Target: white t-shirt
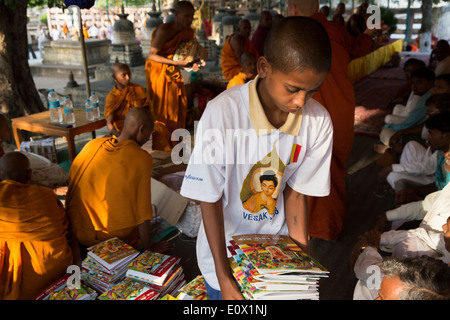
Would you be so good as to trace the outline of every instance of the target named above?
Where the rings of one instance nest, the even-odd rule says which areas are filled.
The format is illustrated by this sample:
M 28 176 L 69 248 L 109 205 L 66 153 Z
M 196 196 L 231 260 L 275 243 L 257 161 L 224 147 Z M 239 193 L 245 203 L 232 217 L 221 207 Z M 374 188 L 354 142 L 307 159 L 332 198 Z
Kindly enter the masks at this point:
M 254 233 L 267 234 L 289 234 L 285 220 L 283 191 L 287 183 L 291 188 L 300 193 L 313 196 L 325 196 L 329 194 L 330 176 L 330 166 L 333 130 L 330 116 L 324 107 L 311 98 L 299 112 L 289 115 L 285 124 L 277 130 L 268 122 L 257 94 L 255 80 L 243 85 L 239 85 L 227 90 L 208 103 L 197 128 L 195 144 L 185 175 L 181 190 L 183 196 L 200 201 L 213 203 L 222 198 L 224 220 L 225 236 L 227 243 L 233 235 Z M 215 271 L 214 263 L 202 221 L 197 238 L 197 258 L 200 270 L 208 284 L 217 290 L 220 290 Z M 260 176 L 264 176 L 261 182 Z

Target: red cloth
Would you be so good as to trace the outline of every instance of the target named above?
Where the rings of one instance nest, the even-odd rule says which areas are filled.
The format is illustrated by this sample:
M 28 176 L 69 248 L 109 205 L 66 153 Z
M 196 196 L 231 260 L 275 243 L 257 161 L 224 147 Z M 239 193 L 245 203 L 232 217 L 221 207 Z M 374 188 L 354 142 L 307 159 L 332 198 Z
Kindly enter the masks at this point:
M 264 51 L 264 44 L 270 29 L 264 28 L 262 28 L 260 24 L 255 31 L 252 36 L 251 41 L 252 41 L 260 56 L 262 56 Z
M 351 37 L 344 27 L 336 22 L 328 21 L 321 12 L 311 16 L 324 26 L 329 36 L 332 49 L 332 63 L 330 71 L 323 84 L 313 98 L 320 102 L 330 113 L 334 129 L 333 138 L 333 149 L 330 172 L 331 178 L 330 195 L 326 197 L 308 197 L 309 209 L 309 235 L 313 237 L 330 240 L 336 240 L 341 232 L 346 210 L 346 194 L 345 190 L 346 162 L 352 148 L 354 136 L 354 123 L 355 101 L 353 86 L 348 77 L 348 64 L 350 57 L 358 57 L 370 53 L 374 48 L 375 44 L 369 36 L 364 34 L 356 38 Z

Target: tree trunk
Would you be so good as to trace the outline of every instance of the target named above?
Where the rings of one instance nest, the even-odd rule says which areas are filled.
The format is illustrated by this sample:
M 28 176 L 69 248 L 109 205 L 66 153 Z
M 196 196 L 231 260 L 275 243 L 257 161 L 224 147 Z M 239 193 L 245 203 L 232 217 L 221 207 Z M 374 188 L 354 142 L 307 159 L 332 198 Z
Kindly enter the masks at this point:
M 26 26 L 27 24 L 27 0 L 22 0 L 12 1 L 14 7 L 10 7 L 6 6 L 4 0 L 0 0 L 0 112 L 5 115 L 8 119 L 44 111 L 45 109 L 39 96 L 32 76 L 30 67 L 28 63 L 28 50 Z
M 421 52 L 431 52 L 431 41 L 432 19 L 432 10 L 433 0 L 422 0 L 421 10 L 422 16 L 421 28 L 419 32 L 420 38 L 420 45 L 419 47 Z

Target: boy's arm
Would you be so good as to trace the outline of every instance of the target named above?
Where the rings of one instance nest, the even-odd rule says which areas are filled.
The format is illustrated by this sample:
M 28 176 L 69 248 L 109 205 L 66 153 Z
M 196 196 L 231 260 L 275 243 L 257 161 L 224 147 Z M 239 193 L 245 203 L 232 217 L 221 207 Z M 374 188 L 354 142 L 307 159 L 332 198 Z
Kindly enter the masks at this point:
M 239 288 L 231 272 L 227 256 L 222 204 L 222 201 L 220 200 L 214 203 L 201 202 L 201 208 L 204 228 L 213 257 L 217 276 L 219 283 L 223 300 L 244 300 Z
M 285 190 L 283 191 L 284 197 L 285 215 L 289 233 L 289 235 L 296 244 L 304 251 L 308 254 L 308 205 L 306 196 L 295 191 L 290 187 L 287 184 Z
M 106 117 L 106 121 L 107 127 L 109 132 L 117 137 L 119 137 L 120 133 L 116 130 L 113 124 L 113 114 L 111 114 Z

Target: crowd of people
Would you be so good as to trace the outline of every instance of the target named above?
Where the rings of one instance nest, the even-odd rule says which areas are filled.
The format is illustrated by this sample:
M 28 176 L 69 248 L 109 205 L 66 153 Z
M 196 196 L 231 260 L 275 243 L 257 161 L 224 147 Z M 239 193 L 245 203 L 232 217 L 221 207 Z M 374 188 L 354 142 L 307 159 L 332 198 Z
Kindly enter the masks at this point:
M 229 82 L 228 88 L 208 103 L 199 121 L 194 146 L 180 190 L 182 196 L 200 203 L 202 220 L 197 238 L 197 261 L 211 299 L 244 299 L 230 271 L 226 246 L 232 235 L 262 233 L 289 235 L 298 246 L 308 253 L 310 237 L 338 242 L 346 212 L 346 163 L 353 145 L 355 100 L 353 86 L 348 77 L 349 59 L 369 54 L 375 48 L 374 35 L 377 30 L 367 28 L 352 36 L 342 22 L 342 6 L 338 7 L 331 20 L 317 0 L 288 0 L 287 16 L 274 22 L 269 11 L 262 11 L 258 28 L 250 39 L 250 22 L 242 18 L 236 32 L 228 37 L 223 47 L 221 60 L 223 75 Z M 64 274 L 68 265 L 80 265 L 88 247 L 116 236 L 140 250 L 166 252 L 174 246 L 166 241 L 155 243 L 151 242 L 153 212 L 151 197 L 152 158 L 144 146 L 150 142 L 152 150 L 170 151 L 174 146 L 171 136 L 175 130 L 185 128 L 188 100 L 180 68 L 189 67 L 195 72 L 203 67 L 197 60 L 173 59 L 177 47 L 195 38 L 195 32 L 191 27 L 195 10 L 190 1 L 179 1 L 175 8 L 173 21 L 160 25 L 152 34 L 152 45 L 145 64 L 146 88 L 131 82 L 131 69 L 121 62 L 111 66 L 114 85 L 106 100 L 104 113 L 110 135 L 92 140 L 86 144 L 71 165 L 64 205 L 50 188 L 30 183 L 30 163 L 24 152 L 0 152 L 0 299 L 31 299 L 44 287 Z M 448 41 L 438 42 L 428 64 L 412 58 L 404 64 L 405 84 L 390 105 L 393 114 L 388 115 L 375 151 L 380 153 L 379 196 L 394 193 L 396 207 L 386 212 L 375 228 L 360 236 L 352 252 L 352 267 L 358 280 L 353 299 L 413 300 L 450 299 L 450 133 L 450 75 L 447 71 L 450 52 Z M 4 117 L 0 117 L 0 142 L 10 140 L 11 131 Z M 234 135 L 228 140 L 228 130 L 234 130 Z M 379 271 L 376 278 L 370 271 L 375 269 Z

